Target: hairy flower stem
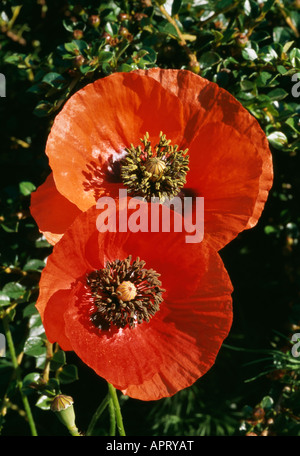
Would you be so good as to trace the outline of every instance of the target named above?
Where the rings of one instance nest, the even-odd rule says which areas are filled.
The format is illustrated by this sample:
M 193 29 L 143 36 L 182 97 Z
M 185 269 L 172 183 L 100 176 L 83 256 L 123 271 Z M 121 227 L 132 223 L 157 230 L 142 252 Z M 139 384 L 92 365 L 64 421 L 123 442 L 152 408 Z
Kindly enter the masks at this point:
M 9 316 L 5 315 L 3 319 L 3 325 L 6 339 L 9 351 L 11 355 L 11 359 L 13 364 L 18 386 L 22 400 L 26 414 L 31 431 L 32 436 L 36 436 L 38 435 L 31 411 L 29 402 L 27 396 L 23 393 L 22 388 L 22 382 L 19 365 L 16 354 L 12 336 L 9 325 Z
M 110 394 L 108 393 L 99 406 L 93 416 L 86 433 L 86 436 L 91 436 L 93 435 L 93 431 L 96 424 L 101 415 L 104 411 L 109 403 L 111 399 Z
M 47 384 L 49 380 L 50 364 L 51 360 L 53 356 L 53 344 L 51 343 L 47 340 L 46 343 L 46 359 L 45 366 L 43 372 L 43 379 Z
M 109 435 L 111 436 L 115 436 L 116 434 L 116 415 L 114 406 L 111 396 L 108 404 L 109 408 L 110 420 L 110 430 Z
M 123 421 L 120 407 L 116 390 L 110 383 L 108 383 L 108 387 L 110 396 L 114 407 L 115 413 L 115 417 L 117 426 L 120 436 L 126 436 L 125 430 L 123 425 Z

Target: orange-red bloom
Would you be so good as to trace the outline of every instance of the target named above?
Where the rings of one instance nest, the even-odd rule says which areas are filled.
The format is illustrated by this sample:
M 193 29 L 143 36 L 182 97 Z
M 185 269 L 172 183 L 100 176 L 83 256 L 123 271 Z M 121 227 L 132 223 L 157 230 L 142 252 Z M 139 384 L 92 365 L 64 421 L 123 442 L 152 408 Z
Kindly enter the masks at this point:
M 179 182 L 177 190 L 183 196 L 204 196 L 204 229 L 206 238 L 214 248 L 220 249 L 245 229 L 253 227 L 259 219 L 272 184 L 272 161 L 266 137 L 255 119 L 227 92 L 216 85 L 186 70 L 165 70 L 156 68 L 151 70 L 128 73 L 117 73 L 90 84 L 73 95 L 56 118 L 47 143 L 46 151 L 53 174 L 32 196 L 31 211 L 40 229 L 52 245 L 61 237 L 66 229 L 78 214 L 94 205 L 98 198 L 104 194 L 117 197 L 119 188 L 143 188 L 145 181 L 145 171 L 158 173 L 152 179 L 151 188 L 158 182 L 161 187 L 167 182 Z M 166 155 L 154 163 L 147 162 L 142 152 L 142 162 L 134 161 L 135 168 L 129 165 L 122 174 L 121 161 L 125 159 L 132 144 L 134 154 L 148 131 L 152 147 L 159 143 L 159 133 L 163 132 L 172 145 L 178 145 L 180 150 L 185 151 L 188 147 L 189 169 L 185 176 L 180 174 L 185 165 L 183 155 L 178 158 L 177 166 L 171 169 L 172 160 L 167 161 Z M 139 175 L 141 162 L 144 166 L 143 176 Z M 164 183 L 162 176 L 167 177 Z
M 99 375 L 129 396 L 143 400 L 154 400 L 172 395 L 191 385 L 213 365 L 223 340 L 228 334 L 232 321 L 231 293 L 233 288 L 219 255 L 204 241 L 199 244 L 186 244 L 184 233 L 141 233 L 99 232 L 96 227 L 97 210 L 93 207 L 79 215 L 60 241 L 55 246 L 42 273 L 40 284 L 40 293 L 37 303 L 49 342 L 58 342 L 63 350 L 74 350 L 81 359 Z

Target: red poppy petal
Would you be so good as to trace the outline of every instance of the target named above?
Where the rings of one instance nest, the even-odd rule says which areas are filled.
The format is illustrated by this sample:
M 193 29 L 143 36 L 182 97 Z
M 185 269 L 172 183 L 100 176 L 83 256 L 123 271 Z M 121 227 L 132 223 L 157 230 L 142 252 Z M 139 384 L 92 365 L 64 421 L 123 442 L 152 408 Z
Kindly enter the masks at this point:
M 148 214 L 148 231 L 129 235 L 125 242 L 123 240 L 123 247 L 128 253 L 135 252 L 146 262 L 145 268 L 152 268 L 161 274 L 162 278 L 162 287 L 166 290 L 165 297 L 171 299 L 175 296 L 189 296 L 197 287 L 201 276 L 205 267 L 205 243 L 201 247 L 196 243 L 187 245 L 187 239 L 190 235 L 185 232 L 184 220 L 179 213 L 174 212 L 166 206 L 160 204 L 158 217 L 161 223 L 159 232 L 151 232 L 151 220 L 153 206 L 146 203 L 142 203 Z M 165 231 L 168 227 L 168 220 L 170 223 L 170 231 Z M 174 225 L 181 231 L 174 232 Z
M 166 396 L 170 396 L 194 383 L 200 377 L 206 373 L 213 365 L 222 343 L 227 336 L 232 324 L 232 311 L 230 294 L 232 289 L 227 275 L 218 257 L 211 256 L 206 275 L 202 278 L 200 287 L 196 294 L 187 301 L 182 300 L 168 304 L 171 310 L 170 317 L 173 321 L 176 329 L 172 335 L 173 354 L 170 349 L 170 356 L 165 364 L 161 363 L 160 370 L 151 379 L 136 385 L 130 385 L 123 393 L 135 398 L 143 400 L 156 400 Z M 187 357 L 188 351 L 188 336 L 190 340 L 190 356 Z M 181 350 L 180 346 L 185 347 Z M 168 344 L 167 340 L 163 342 Z
M 259 181 L 262 171 L 262 160 L 257 150 L 248 142 L 246 137 L 230 126 L 222 123 L 206 123 L 190 146 L 190 171 L 187 178 L 187 188 L 199 188 L 204 199 L 204 222 L 206 237 L 215 248 L 220 248 L 237 236 L 246 226 L 252 216 L 259 192 Z
M 168 387 L 169 391 L 177 390 L 194 381 L 212 364 L 221 339 L 228 330 L 231 320 L 231 311 L 228 305 L 232 288 L 224 267 L 218 255 L 204 242 L 197 245 L 185 244 L 184 233 L 146 233 L 99 233 L 96 228 L 96 218 L 98 211 L 94 207 L 78 216 L 59 243 L 55 246 L 42 275 L 37 306 L 41 314 L 49 340 L 56 341 L 67 349 L 71 347 L 83 361 L 111 383 L 121 389 L 127 389 L 132 385 L 141 385 L 151 380 L 158 373 L 162 374 L 169 364 L 171 367 L 177 362 L 178 374 Z M 149 262 L 148 267 L 152 267 L 155 261 L 161 265 L 161 281 L 169 288 L 174 285 L 175 292 L 166 292 L 166 298 L 160 309 L 148 323 L 144 322 L 132 330 L 128 328 L 108 332 L 96 329 L 89 318 L 92 302 L 84 298 L 84 289 L 80 280 L 86 272 L 103 266 L 106 258 L 110 259 L 125 258 L 129 253 L 146 258 Z M 177 283 L 182 283 L 185 294 L 181 293 Z M 153 248 L 161 244 L 165 246 L 164 250 Z M 198 284 L 199 293 L 195 293 L 195 283 Z M 191 292 L 194 305 L 189 305 Z M 170 382 L 166 374 L 164 382 Z M 203 341 L 204 333 L 208 342 Z M 212 354 L 208 354 L 210 344 Z M 180 234 L 183 240 L 179 242 Z
M 93 244 L 95 240 L 91 235 L 95 230 L 95 218 L 87 217 L 87 213 L 80 213 L 81 224 L 75 218 L 75 230 L 72 229 L 73 225 L 67 230 L 68 235 L 63 237 L 54 247 L 52 254 L 48 257 L 46 266 L 42 272 L 39 287 L 39 295 L 36 306 L 40 313 L 43 321 L 46 306 L 49 305 L 49 301 L 54 294 L 61 290 L 70 290 L 73 283 L 87 271 L 99 266 L 100 261 L 97 248 L 95 249 Z M 82 241 L 88 239 L 86 236 L 90 237 L 90 243 Z M 96 236 L 96 243 L 98 239 Z
M 118 259 L 123 260 L 131 253 L 134 258 L 138 256 L 144 260 L 147 268 L 152 268 L 164 276 L 163 288 L 167 288 L 167 296 L 187 296 L 195 290 L 202 273 L 205 262 L 202 257 L 201 251 L 196 244 L 189 244 L 189 256 L 185 254 L 186 248 L 184 233 L 164 232 L 153 233 L 147 232 L 132 233 L 128 231 L 123 233 L 117 232 L 98 233 L 101 228 L 98 219 L 100 212 L 95 206 L 80 214 L 75 220 L 58 244 L 54 246 L 53 253 L 48 257 L 47 264 L 41 275 L 39 297 L 36 305 L 43 319 L 45 310 L 52 295 L 60 290 L 70 290 L 73 284 L 88 271 L 95 269 L 103 268 L 106 262 Z M 133 211 L 126 210 L 127 205 L 121 208 L 113 205 L 110 212 L 114 212 L 114 207 L 119 210 L 118 214 L 124 210 L 130 215 Z M 157 250 L 152 247 L 162 245 L 164 249 L 164 255 L 157 255 Z M 180 275 L 176 276 L 175 264 L 180 264 Z M 170 213 L 168 208 L 160 206 L 161 212 Z M 149 212 L 150 205 L 141 202 Z M 176 217 L 182 221 L 180 214 L 172 214 Z M 50 325 L 48 331 L 50 337 Z M 172 228 L 172 218 L 170 222 Z
M 258 182 L 256 198 L 251 198 L 241 204 L 241 211 L 236 214 L 235 210 L 231 216 L 239 221 L 233 220 L 236 227 L 240 225 L 239 231 L 255 226 L 262 213 L 273 179 L 272 157 L 266 136 L 255 118 L 227 91 L 191 72 L 183 70 L 167 70 L 154 68 L 147 70 L 137 70 L 138 74 L 147 75 L 160 82 L 162 86 L 176 95 L 183 103 L 186 122 L 185 137 L 187 141 L 185 146 L 189 147 L 189 142 L 199 129 L 203 128 L 208 123 L 218 123 L 220 129 L 218 133 L 219 141 L 224 141 L 221 135 L 222 125 L 230 126 L 239 133 L 244 144 L 252 146 L 251 154 L 254 158 L 258 154 L 262 160 L 257 162 L 258 174 L 256 178 Z M 231 240 L 235 231 L 231 231 L 227 236 L 226 232 L 215 241 L 215 246 L 220 249 Z M 206 234 L 210 232 L 210 226 L 206 225 Z M 206 176 L 208 182 L 212 175 Z M 229 213 L 224 228 L 230 217 Z M 202 189 L 198 185 L 199 193 Z M 218 210 L 216 206 L 214 213 Z M 239 168 L 238 172 L 243 170 Z
M 110 184 L 108 176 L 100 174 L 111 159 L 120 159 L 126 146 L 130 148 L 130 144 L 140 145 L 140 139 L 148 132 L 152 141 L 157 142 L 161 130 L 169 137 L 182 139 L 183 127 L 182 103 L 178 98 L 165 89 L 153 79 L 130 73 L 116 73 L 86 86 L 71 97 L 57 116 L 47 141 L 46 151 L 58 191 L 81 209 L 85 210 L 95 204 L 96 200 L 105 192 Z M 101 185 L 104 179 L 105 185 Z
M 121 390 L 127 389 L 126 394 L 145 400 L 154 400 L 167 395 L 171 395 L 183 388 L 189 386 L 209 369 L 213 364 L 222 342 L 227 335 L 232 322 L 231 301 L 230 294 L 232 290 L 230 281 L 218 256 L 211 252 L 213 256 L 210 260 L 209 269 L 201 280 L 198 293 L 193 297 L 193 306 L 189 305 L 189 301 L 178 301 L 174 306 L 168 301 L 149 323 L 143 323 L 132 330 L 128 328 L 121 329 L 111 337 L 102 332 L 97 332 L 84 316 L 82 304 L 77 306 L 75 299 L 71 300 L 64 315 L 67 338 L 71 341 L 74 350 L 81 359 L 101 376 Z M 160 391 L 160 396 L 154 396 L 148 388 L 141 398 L 134 386 L 150 382 L 159 374 L 165 392 Z
M 181 147 L 184 149 L 189 146 L 190 141 L 192 140 L 200 125 L 202 125 L 207 115 L 207 110 L 206 106 L 202 105 L 200 100 L 201 92 L 205 90 L 206 87 L 211 85 L 211 82 L 187 70 L 174 70 L 155 68 L 147 70 L 135 70 L 137 74 L 145 75 L 154 79 L 160 83 L 162 87 L 174 94 L 181 100 L 183 104 L 185 124 L 185 133 Z
M 53 178 L 53 174 L 51 173 L 46 180 L 36 191 L 32 193 L 30 211 L 40 230 L 52 245 L 59 241 L 63 234 L 75 219 L 81 212 L 77 207 L 59 193 L 56 188 Z
M 43 321 L 45 332 L 50 343 L 58 342 L 61 349 L 65 351 L 73 350 L 72 346 L 69 340 L 65 334 L 65 327 L 63 318 L 58 318 L 59 315 L 63 315 L 68 305 L 69 301 L 70 294 L 70 290 L 60 290 L 51 296 L 48 302 L 48 308 L 47 306 L 43 315 Z

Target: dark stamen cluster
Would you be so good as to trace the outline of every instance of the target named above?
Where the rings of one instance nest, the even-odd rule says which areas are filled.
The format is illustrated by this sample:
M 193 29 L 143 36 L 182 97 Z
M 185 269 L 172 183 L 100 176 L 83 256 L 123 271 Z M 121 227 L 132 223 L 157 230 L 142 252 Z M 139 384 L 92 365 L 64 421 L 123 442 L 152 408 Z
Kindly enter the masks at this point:
M 131 329 L 144 321 L 148 322 L 153 315 L 157 312 L 162 301 L 163 301 L 162 294 L 165 290 L 161 289 L 161 282 L 157 279 L 160 275 L 152 269 L 144 269 L 145 262 L 137 258 L 133 263 L 130 255 L 126 260 L 116 260 L 112 262 L 107 262 L 105 268 L 99 270 L 93 271 L 87 275 L 86 282 L 91 292 L 97 311 L 90 317 L 93 323 L 97 328 L 108 330 L 112 324 L 119 328 L 125 328 L 128 324 Z M 128 300 L 130 294 L 122 295 L 122 286 L 126 288 L 128 283 L 132 284 L 135 291 Z
M 189 169 L 188 164 L 189 164 L 188 149 L 184 151 L 178 149 L 177 145 L 172 146 L 161 131 L 159 143 L 152 150 L 148 132 L 141 141 L 144 147 L 139 146 L 135 147 L 131 144 L 131 147 L 126 149 L 127 154 L 121 162 L 121 177 L 124 185 L 128 188 L 128 192 L 133 196 L 140 196 L 149 201 L 153 198 L 159 198 L 162 203 L 167 199 L 171 199 L 177 195 L 186 182 L 186 175 Z

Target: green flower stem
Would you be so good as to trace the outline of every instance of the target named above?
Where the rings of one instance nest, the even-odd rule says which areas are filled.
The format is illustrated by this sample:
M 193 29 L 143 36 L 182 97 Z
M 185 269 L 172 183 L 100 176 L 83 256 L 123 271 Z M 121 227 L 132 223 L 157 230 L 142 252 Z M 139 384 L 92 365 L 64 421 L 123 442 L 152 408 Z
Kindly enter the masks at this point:
M 117 426 L 120 436 L 126 436 L 125 430 L 123 425 L 123 421 L 120 407 L 116 390 L 110 383 L 108 383 L 108 387 L 110 395 L 111 398 L 114 406 L 116 419 Z
M 102 414 L 109 403 L 111 399 L 109 394 L 107 394 L 103 401 L 101 403 L 98 408 L 94 414 L 86 432 L 86 436 L 92 436 L 93 430 L 96 423 L 101 415 Z
M 111 396 L 108 404 L 109 408 L 110 418 L 110 431 L 109 435 L 111 436 L 115 436 L 116 434 L 116 417 L 114 405 Z
M 22 388 L 22 381 L 20 373 L 20 370 L 11 333 L 9 325 L 9 316 L 5 315 L 3 319 L 3 325 L 6 339 L 9 351 L 10 352 L 13 365 L 14 368 L 18 386 L 23 403 L 24 407 L 28 420 L 31 431 L 32 436 L 36 436 L 38 435 L 31 411 L 29 402 L 27 396 L 23 393 Z

